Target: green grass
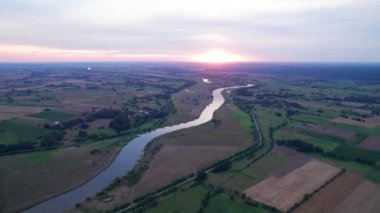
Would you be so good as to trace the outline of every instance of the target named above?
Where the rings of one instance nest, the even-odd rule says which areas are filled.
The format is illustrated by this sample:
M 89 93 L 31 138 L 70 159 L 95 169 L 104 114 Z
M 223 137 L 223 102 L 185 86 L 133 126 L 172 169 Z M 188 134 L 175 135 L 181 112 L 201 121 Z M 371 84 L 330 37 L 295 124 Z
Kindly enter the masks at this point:
M 328 141 L 332 141 L 338 143 L 343 144 L 347 143 L 347 139 L 346 141 L 345 139 L 333 136 L 319 133 L 310 131 L 305 129 L 304 129 L 299 133 L 312 137 L 317 138 Z
M 354 143 L 359 144 L 366 139 L 369 135 L 362 133 L 359 133 L 355 134 L 355 136 L 356 142 Z
M 376 183 L 380 184 L 380 171 L 375 168 L 368 165 L 358 163 L 354 161 L 344 161 L 336 159 L 330 158 L 315 154 L 311 154 L 312 157 L 325 161 L 330 164 L 334 165 L 338 167 L 343 168 L 355 174 L 363 177 L 367 179 Z
M 334 154 L 340 158 L 349 160 L 353 160 L 357 159 L 362 160 L 367 162 L 371 162 L 375 164 L 376 162 L 380 161 L 380 152 L 376 151 L 361 149 L 361 148 L 349 145 L 342 145 L 333 151 Z
M 212 197 L 209 202 L 207 206 L 204 210 L 204 212 L 209 213 L 253 213 L 251 212 L 258 213 L 264 213 L 271 212 L 268 210 L 263 208 L 257 207 L 247 204 L 238 198 L 234 197 L 236 198 L 231 199 L 228 195 L 223 193 L 224 194 L 218 194 Z
M 121 136 L 108 139 L 101 140 L 99 141 L 87 143 L 91 146 L 92 146 L 97 149 L 102 150 L 107 150 L 111 149 L 115 147 L 122 146 L 126 144 L 133 139 L 139 134 L 142 133 L 145 129 L 152 128 L 156 128 L 158 120 L 156 120 L 158 119 L 146 122 L 135 128 L 124 131 L 123 131 Z M 117 133 L 112 129 L 108 128 L 106 128 L 102 130 L 98 130 L 93 134 L 101 134 L 104 130 L 104 133 L 109 134 Z
M 133 139 L 134 136 L 132 135 L 124 135 L 126 136 L 114 137 L 116 138 L 107 139 L 89 143 L 90 146 L 92 146 L 97 149 L 102 150 L 108 150 L 113 148 L 116 147 L 124 145 L 132 139 Z
M 17 144 L 19 139 L 19 137 L 15 134 L 8 132 L 1 132 L 1 129 L 0 132 L 0 144 Z
M 230 113 L 230 114 L 233 118 L 237 119 L 240 124 L 241 124 L 242 128 L 244 128 L 244 132 L 248 135 L 251 135 L 251 130 L 252 132 L 251 126 L 252 128 L 252 123 L 250 117 L 250 115 L 240 110 L 237 110 Z
M 99 129 L 91 131 L 88 131 L 88 133 L 93 134 L 100 136 L 107 136 L 107 137 L 116 135 L 117 134 L 115 130 L 111 128 L 105 128 L 103 129 Z
M 307 112 L 311 112 L 315 114 L 317 114 L 321 115 L 316 117 L 321 117 L 331 120 L 329 119 L 333 119 L 339 117 L 340 117 L 340 112 L 338 111 L 336 111 L 324 108 L 322 109 L 320 107 L 317 107 L 313 108 L 309 108 L 308 107 Z M 318 112 L 318 110 L 322 110 L 323 112 Z
M 137 131 L 139 132 L 144 131 L 150 129 L 154 129 L 158 127 L 158 122 L 159 124 L 160 119 L 153 119 L 155 120 L 150 120 L 146 122 L 145 122 L 138 126 L 134 128 L 126 130 L 121 132 L 121 134 L 129 134 Z
M 304 122 L 307 123 L 312 123 L 316 124 L 323 123 L 329 120 L 321 116 L 316 116 L 308 114 L 298 114 L 300 115 L 295 115 L 291 116 L 291 119 Z
M 44 111 L 39 113 L 28 115 L 31 117 L 33 117 L 47 120 L 54 121 L 60 121 L 68 119 L 74 117 L 75 115 L 69 113 L 56 111 Z
M 353 132 L 365 134 L 370 135 L 376 135 L 380 136 L 380 125 L 376 127 L 372 128 L 368 128 L 355 125 L 351 125 L 338 123 L 332 123 L 332 126 L 336 128 L 340 128 L 346 130 L 353 131 Z
M 206 195 L 207 189 L 201 185 L 197 185 L 183 191 L 178 191 L 160 199 L 157 205 L 143 212 L 150 213 L 170 213 L 174 212 L 189 213 L 193 213 L 197 211 L 200 207 L 202 198 Z
M 38 137 L 50 134 L 51 131 L 43 128 L 26 123 L 17 119 L 11 119 L 9 120 L 5 120 L 0 122 L 0 143 L 3 144 L 15 144 L 19 142 L 19 140 L 23 140 L 32 139 L 38 138 Z
M 262 158 L 250 166 L 246 168 L 240 173 L 228 180 L 225 186 L 230 189 L 241 191 L 253 185 L 258 183 L 263 180 L 267 177 L 276 169 L 288 164 L 291 160 L 285 157 L 276 154 L 272 152 L 270 152 Z M 228 171 L 220 173 L 211 174 L 220 177 L 216 179 L 211 178 L 211 182 L 218 185 L 218 181 L 224 179 L 244 167 L 248 161 L 246 158 L 241 160 L 233 163 Z
M 367 173 L 365 177 L 369 180 L 370 180 L 376 183 L 380 184 L 380 172 L 376 171 L 371 171 Z
M 279 125 L 285 121 L 284 117 L 279 117 L 275 115 L 276 112 L 280 112 L 283 116 L 285 115 L 285 112 L 281 110 L 270 108 L 271 109 L 261 107 L 257 107 L 254 111 L 256 115 L 258 123 L 259 123 L 261 131 L 262 131 L 262 136 L 265 140 L 266 141 L 270 141 L 269 130 L 270 127 L 275 127 Z
M 244 167 L 246 164 L 250 162 L 250 160 L 246 158 L 242 158 L 241 160 L 235 161 L 232 162 L 231 165 L 230 169 L 229 169 L 226 171 L 215 173 L 211 173 L 218 176 L 222 178 L 225 178 Z
M 53 158 L 53 157 L 52 153 L 57 151 L 55 150 L 48 150 L 46 151 L 42 151 L 30 153 L 23 154 L 17 155 L 18 157 L 15 161 L 16 165 L 36 165 L 47 161 L 48 160 Z
M 202 200 L 205 196 L 207 192 L 207 188 L 199 184 L 182 191 L 178 191 L 170 194 L 158 200 L 158 204 L 142 212 L 149 213 L 171 213 L 175 212 L 182 213 L 192 213 L 197 212 L 201 205 Z M 259 207 L 255 207 L 245 203 L 239 198 L 235 196 L 232 200 L 229 195 L 225 193 L 219 193 L 214 196 L 210 199 L 208 204 L 204 210 L 204 212 L 211 213 L 232 213 L 236 212 L 243 213 L 253 212 L 262 213 L 271 212 L 267 210 Z
M 339 143 L 333 142 L 332 140 L 328 140 L 322 139 L 318 137 L 314 137 L 307 135 L 302 134 L 295 132 L 296 133 L 291 133 L 289 128 L 283 128 L 274 132 L 274 139 L 279 140 L 296 139 L 304 141 L 307 143 L 320 148 L 326 152 L 332 151 L 333 150 L 339 146 Z
M 272 152 L 262 158 L 254 164 L 243 171 L 243 173 L 254 178 L 255 180 L 259 180 L 264 178 L 268 176 L 272 172 L 276 169 L 281 167 L 291 162 L 291 160 L 290 159 L 286 157 L 280 156 Z

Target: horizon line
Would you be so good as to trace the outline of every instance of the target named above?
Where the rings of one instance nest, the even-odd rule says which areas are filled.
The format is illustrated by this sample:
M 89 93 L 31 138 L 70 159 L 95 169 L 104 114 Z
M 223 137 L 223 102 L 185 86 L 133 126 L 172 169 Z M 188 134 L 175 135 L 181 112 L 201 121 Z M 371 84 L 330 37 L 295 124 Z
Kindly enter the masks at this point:
M 230 62 L 212 63 L 208 62 L 188 61 L 164 61 L 166 60 L 158 61 L 153 60 L 151 61 L 148 60 L 144 61 L 137 60 L 135 61 L 129 60 L 124 61 L 8 61 L 0 61 L 0 64 L 71 64 L 94 63 L 158 63 L 169 63 L 173 64 L 178 63 L 197 64 L 212 65 L 218 65 L 241 64 L 380 64 L 380 61 L 242 61 Z

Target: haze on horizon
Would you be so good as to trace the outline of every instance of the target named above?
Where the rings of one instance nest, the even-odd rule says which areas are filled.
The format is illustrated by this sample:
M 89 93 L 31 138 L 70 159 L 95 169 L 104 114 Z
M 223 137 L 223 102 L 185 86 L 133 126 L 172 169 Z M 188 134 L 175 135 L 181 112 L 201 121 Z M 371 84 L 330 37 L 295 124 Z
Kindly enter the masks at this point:
M 374 0 L 239 0 L 232 1 L 202 0 L 183 1 L 179 0 L 134 1 L 128 0 L 69 0 L 65 1 L 51 0 L 2 0 L 0 10 L 0 62 L 103 61 L 199 61 L 211 59 L 215 61 L 228 61 L 228 59 L 239 61 L 264 61 L 335 62 L 380 62 L 380 35 L 380 1 Z

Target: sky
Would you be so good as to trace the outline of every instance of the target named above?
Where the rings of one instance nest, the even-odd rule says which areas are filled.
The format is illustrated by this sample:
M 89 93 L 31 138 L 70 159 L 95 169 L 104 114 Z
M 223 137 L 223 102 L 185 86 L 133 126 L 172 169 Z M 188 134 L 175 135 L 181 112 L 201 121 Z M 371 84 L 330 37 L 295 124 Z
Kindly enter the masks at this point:
M 380 0 L 374 0 L 194 0 L 188 1 L 178 0 L 0 0 L 0 62 L 52 62 L 75 61 L 216 61 L 248 61 L 309 62 L 380 62 Z

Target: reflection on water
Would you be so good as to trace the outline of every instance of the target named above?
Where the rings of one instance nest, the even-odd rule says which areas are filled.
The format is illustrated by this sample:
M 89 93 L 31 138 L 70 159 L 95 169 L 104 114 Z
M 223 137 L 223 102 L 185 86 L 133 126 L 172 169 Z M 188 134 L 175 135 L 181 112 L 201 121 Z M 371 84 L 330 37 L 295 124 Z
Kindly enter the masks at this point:
M 130 169 L 131 171 L 142 155 L 145 147 L 151 140 L 161 135 L 182 129 L 197 126 L 205 123 L 209 121 L 213 118 L 214 112 L 222 106 L 225 100 L 221 92 L 226 89 L 233 89 L 253 86 L 251 83 L 246 86 L 241 86 L 222 88 L 217 89 L 213 91 L 213 101 L 202 112 L 198 119 L 177 125 L 160 128 L 150 132 L 140 135 L 124 146 L 111 165 L 92 179 L 81 186 L 63 194 L 48 200 L 34 207 L 25 211 L 29 213 L 54 212 L 62 212 L 68 209 L 74 208 L 75 204 L 84 200 L 88 197 L 94 196 L 98 192 L 105 188 L 117 177 L 125 175 Z M 76 178 L 69 175 L 67 178 Z

